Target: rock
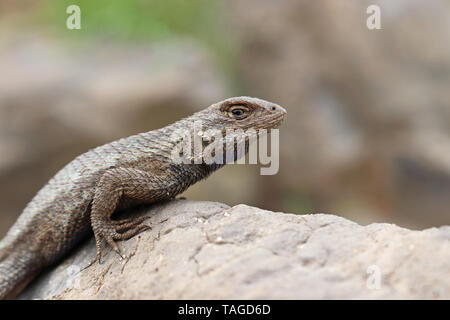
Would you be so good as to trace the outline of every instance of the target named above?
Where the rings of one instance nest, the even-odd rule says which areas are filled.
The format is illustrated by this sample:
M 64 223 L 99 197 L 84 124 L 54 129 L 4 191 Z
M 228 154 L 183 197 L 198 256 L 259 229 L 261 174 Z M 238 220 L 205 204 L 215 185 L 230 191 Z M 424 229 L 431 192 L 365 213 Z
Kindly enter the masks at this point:
M 21 294 L 20 299 L 359 299 L 446 299 L 450 298 L 450 227 L 446 226 L 419 231 L 407 230 L 391 224 L 374 224 L 362 226 L 338 216 L 327 214 L 295 215 L 268 211 L 244 205 L 229 207 L 221 203 L 178 200 L 157 205 L 145 210 L 153 229 L 120 244 L 121 252 L 129 257 L 122 261 L 111 249 L 105 249 L 103 263 L 85 268 L 96 254 L 93 238 L 87 241 L 57 266 L 44 273 Z

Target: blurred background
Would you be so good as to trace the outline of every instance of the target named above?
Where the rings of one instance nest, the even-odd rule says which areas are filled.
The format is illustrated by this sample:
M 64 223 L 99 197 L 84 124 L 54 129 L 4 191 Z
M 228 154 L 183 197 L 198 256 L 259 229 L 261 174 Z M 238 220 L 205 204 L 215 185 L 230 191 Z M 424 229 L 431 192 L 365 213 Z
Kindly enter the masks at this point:
M 260 176 L 258 166 L 228 166 L 184 193 L 188 199 L 220 201 L 232 205 L 243 203 L 271 210 L 303 214 L 321 212 L 337 214 L 359 223 L 386 222 L 417 229 L 450 223 L 450 2 L 443 0 L 350 1 L 196 0 L 184 1 L 112 0 L 0 0 L 0 236 L 4 235 L 29 200 L 65 164 L 88 149 L 121 137 L 158 128 L 230 96 L 250 95 L 278 103 L 288 109 L 288 118 L 280 130 L 280 170 L 276 176 Z M 366 27 L 367 7 L 373 3 L 381 7 L 381 30 L 370 30 Z M 66 7 L 76 3 L 81 9 L 81 30 L 68 30 Z

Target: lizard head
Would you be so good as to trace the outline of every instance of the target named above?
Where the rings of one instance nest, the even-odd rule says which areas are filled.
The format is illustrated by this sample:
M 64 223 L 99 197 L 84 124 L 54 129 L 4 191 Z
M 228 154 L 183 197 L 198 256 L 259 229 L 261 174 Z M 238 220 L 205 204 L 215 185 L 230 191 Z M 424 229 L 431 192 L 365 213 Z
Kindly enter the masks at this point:
M 186 159 L 189 164 L 192 159 L 195 161 L 205 161 L 205 154 L 209 154 L 216 158 L 213 167 L 216 168 L 215 164 L 222 163 L 228 163 L 241 157 L 248 152 L 251 141 L 258 136 L 262 136 L 271 129 L 279 128 L 287 113 L 285 109 L 278 105 L 261 99 L 248 97 L 234 97 L 216 103 L 205 109 L 181 121 L 173 135 L 173 140 L 177 146 L 173 151 L 172 155 L 176 158 L 180 157 Z M 201 137 L 202 148 L 195 150 L 195 143 L 185 146 L 180 149 L 181 141 L 190 142 L 198 140 Z M 192 149 L 186 155 L 183 151 L 185 149 L 187 150 Z M 222 150 L 223 152 L 217 154 L 215 150 Z
M 235 97 L 227 99 L 212 105 L 203 111 L 203 118 L 207 123 L 208 128 L 213 128 L 218 130 L 231 129 L 240 129 L 244 130 L 251 129 L 257 130 L 262 129 L 270 129 L 279 127 L 284 119 L 287 113 L 285 109 L 278 105 L 261 99 L 243 96 L 241 97 Z
M 203 128 L 208 130 L 200 132 L 196 134 L 201 136 L 204 144 L 208 146 L 209 150 L 215 149 L 216 150 L 223 149 L 222 156 L 218 156 L 218 159 L 222 159 L 222 163 L 228 163 L 242 157 L 249 149 L 250 144 L 253 138 L 263 135 L 272 129 L 279 128 L 287 113 L 285 109 L 278 105 L 261 99 L 248 97 L 233 97 L 214 104 L 193 116 L 195 120 L 200 120 Z M 204 158 L 204 154 L 210 151 L 206 151 L 198 154 Z M 215 151 L 210 155 L 216 155 Z

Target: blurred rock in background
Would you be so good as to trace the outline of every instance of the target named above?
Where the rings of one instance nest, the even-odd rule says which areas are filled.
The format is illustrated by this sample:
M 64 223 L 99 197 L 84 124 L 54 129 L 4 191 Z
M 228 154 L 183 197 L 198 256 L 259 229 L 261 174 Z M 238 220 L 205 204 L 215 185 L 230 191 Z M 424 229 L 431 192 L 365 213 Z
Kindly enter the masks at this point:
M 239 68 L 244 87 L 249 94 L 275 101 L 288 108 L 289 118 L 281 133 L 281 169 L 276 182 L 277 195 L 272 194 L 273 182 L 266 180 L 265 193 L 260 193 L 262 206 L 274 210 L 294 211 L 298 194 L 305 195 L 314 211 L 323 211 L 341 214 L 361 222 L 392 221 L 411 227 L 420 227 L 450 223 L 450 89 L 450 46 L 446 40 L 450 34 L 450 3 L 443 1 L 327 1 L 230 1 L 229 20 L 239 38 Z M 373 3 L 381 7 L 382 30 L 369 30 L 366 26 L 366 8 Z M 361 216 L 362 212 L 373 212 L 368 216 Z
M 160 127 L 229 96 L 252 95 L 281 104 L 288 109 L 288 119 L 281 129 L 280 170 L 276 176 L 260 176 L 258 166 L 230 166 L 221 170 L 202 183 L 194 186 L 185 194 L 189 199 L 220 201 L 232 205 L 243 203 L 275 211 L 304 213 L 328 212 L 344 216 L 361 223 L 393 222 L 412 229 L 450 224 L 450 48 L 448 40 L 450 32 L 450 4 L 444 0 L 420 1 L 269 1 L 265 0 L 195 1 L 77 1 L 82 11 L 82 30 L 65 29 L 66 8 L 72 1 L 51 0 L 34 2 L 21 0 L 0 2 L 0 236 L 4 234 L 26 204 L 56 171 L 77 155 L 93 147 L 117 138 Z M 382 30 L 368 30 L 366 9 L 372 3 L 381 7 Z

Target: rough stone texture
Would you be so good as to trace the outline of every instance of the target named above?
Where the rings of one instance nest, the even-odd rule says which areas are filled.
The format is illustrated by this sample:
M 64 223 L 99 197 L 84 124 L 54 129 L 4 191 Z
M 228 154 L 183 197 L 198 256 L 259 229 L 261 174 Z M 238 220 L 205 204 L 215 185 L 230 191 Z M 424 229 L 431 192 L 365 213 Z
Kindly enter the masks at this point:
M 446 226 L 419 231 L 412 231 L 389 224 L 374 224 L 363 226 L 337 216 L 325 214 L 298 215 L 267 211 L 244 205 L 238 205 L 231 208 L 221 203 L 178 200 L 158 205 L 137 214 L 149 214 L 153 229 L 120 244 L 122 250 L 130 259 L 122 260 L 112 251 L 108 251 L 101 266 L 96 263 L 80 272 L 95 255 L 94 240 L 89 240 L 58 266 L 39 277 L 19 298 L 26 299 L 263 299 L 344 299 L 365 298 L 450 299 L 450 227 Z M 369 289 L 367 285 L 369 275 L 366 270 L 373 265 L 377 266 L 382 275 L 380 289 Z

